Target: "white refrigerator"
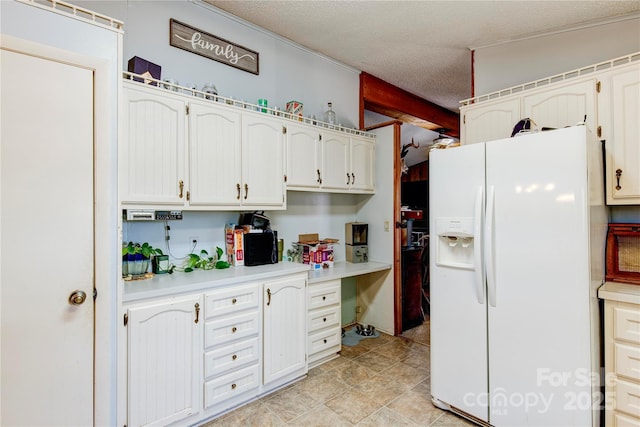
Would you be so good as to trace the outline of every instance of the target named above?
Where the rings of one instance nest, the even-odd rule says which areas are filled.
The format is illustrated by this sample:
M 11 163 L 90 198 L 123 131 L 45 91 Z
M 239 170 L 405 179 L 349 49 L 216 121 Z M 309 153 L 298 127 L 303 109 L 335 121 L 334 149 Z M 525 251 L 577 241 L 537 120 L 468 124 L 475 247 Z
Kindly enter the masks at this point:
M 601 145 L 583 125 L 430 152 L 430 187 L 431 395 L 436 406 L 458 413 L 479 423 L 497 426 L 599 426 L 599 329 L 597 291 L 604 278 L 604 248 L 608 217 L 604 201 Z

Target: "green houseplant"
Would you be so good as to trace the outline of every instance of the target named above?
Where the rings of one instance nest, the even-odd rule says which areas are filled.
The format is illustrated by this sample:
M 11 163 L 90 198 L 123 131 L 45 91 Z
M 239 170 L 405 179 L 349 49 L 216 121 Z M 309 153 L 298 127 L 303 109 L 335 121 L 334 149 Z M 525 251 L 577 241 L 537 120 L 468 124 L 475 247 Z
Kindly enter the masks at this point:
M 123 272 L 123 276 L 133 276 L 145 274 L 148 270 L 150 259 L 152 255 L 164 255 L 161 249 L 154 248 L 146 242 L 141 244 L 140 243 L 128 242 L 128 244 L 122 246 L 122 256 L 123 264 L 122 268 Z
M 220 260 L 224 250 L 217 246 L 215 256 L 210 256 L 206 250 L 201 250 L 199 254 L 190 253 L 183 268 L 183 272 L 190 272 L 198 268 L 205 270 L 229 268 L 230 264 L 226 261 Z

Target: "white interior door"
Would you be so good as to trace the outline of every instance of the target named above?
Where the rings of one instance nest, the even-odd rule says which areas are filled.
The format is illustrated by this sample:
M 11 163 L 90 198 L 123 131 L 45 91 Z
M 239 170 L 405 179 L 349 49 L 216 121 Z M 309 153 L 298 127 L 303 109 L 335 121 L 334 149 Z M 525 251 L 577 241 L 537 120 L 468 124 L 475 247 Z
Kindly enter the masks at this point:
M 93 424 L 94 249 L 93 182 L 93 74 L 91 70 L 1 49 L 1 180 L 0 246 L 1 254 L 0 310 L 1 390 L 1 425 L 46 425 L 85 426 Z M 87 295 L 83 304 L 70 304 L 70 295 L 77 291 Z

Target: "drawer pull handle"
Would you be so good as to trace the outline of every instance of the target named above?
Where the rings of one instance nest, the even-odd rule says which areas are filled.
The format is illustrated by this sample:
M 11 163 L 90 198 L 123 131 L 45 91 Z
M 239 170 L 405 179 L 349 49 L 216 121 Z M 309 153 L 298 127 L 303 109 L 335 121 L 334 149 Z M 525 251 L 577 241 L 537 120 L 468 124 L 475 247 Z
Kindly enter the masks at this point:
M 237 386 L 234 382 L 231 386 L 231 389 L 234 390 L 238 387 Z
M 183 197 L 184 186 L 184 182 L 183 180 L 179 180 L 179 198 L 182 199 Z
M 323 301 L 326 300 L 326 296 L 324 296 L 322 297 Z
M 323 318 L 323 322 L 326 322 L 328 320 L 325 318 Z
M 241 196 L 241 187 L 239 183 L 236 184 L 237 195 L 236 199 L 239 200 Z
M 267 294 L 268 298 L 267 302 L 267 306 L 269 306 L 271 301 L 271 292 L 270 288 L 267 288 Z
M 622 170 L 618 168 L 616 171 L 616 176 L 617 184 L 615 188 L 615 189 L 619 191 L 622 187 L 620 186 L 620 182 L 621 176 L 623 171 Z
M 195 321 L 196 325 L 199 321 L 199 316 L 200 308 L 199 303 L 195 303 L 195 315 L 196 313 Z
M 323 340 L 325 344 L 327 343 L 327 339 L 325 339 Z
M 237 359 L 237 355 L 235 353 L 232 357 L 232 360 L 236 361 L 235 360 Z
M 245 191 L 244 199 L 246 200 L 248 196 L 248 184 L 245 183 L 244 187 Z
M 232 327 L 232 333 L 238 332 L 237 331 L 237 327 L 233 326 L 235 327 Z
M 232 304 L 236 304 L 237 303 L 237 299 L 235 298 L 232 299 Z

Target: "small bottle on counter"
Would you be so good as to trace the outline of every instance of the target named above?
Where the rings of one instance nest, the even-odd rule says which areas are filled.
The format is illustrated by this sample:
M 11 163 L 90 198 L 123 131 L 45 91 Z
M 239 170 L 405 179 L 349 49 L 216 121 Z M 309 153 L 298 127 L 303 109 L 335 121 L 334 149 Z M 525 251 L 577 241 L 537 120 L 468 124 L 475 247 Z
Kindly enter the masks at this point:
M 328 102 L 328 109 L 326 112 L 326 119 L 327 123 L 331 124 L 335 124 L 336 122 L 336 115 L 332 108 L 332 102 Z

